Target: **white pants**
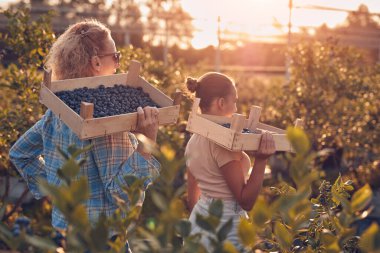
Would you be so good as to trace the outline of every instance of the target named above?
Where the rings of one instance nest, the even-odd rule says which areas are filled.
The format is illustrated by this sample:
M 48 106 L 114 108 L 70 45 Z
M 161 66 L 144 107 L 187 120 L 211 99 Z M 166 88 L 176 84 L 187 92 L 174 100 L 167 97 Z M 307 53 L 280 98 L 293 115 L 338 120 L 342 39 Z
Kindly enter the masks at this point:
M 235 201 L 222 200 L 223 204 L 223 212 L 217 231 L 227 222 L 232 218 L 233 224 L 232 228 L 228 234 L 226 240 L 230 241 L 235 247 L 240 252 L 245 252 L 244 246 L 242 244 L 238 235 L 238 227 L 241 217 L 248 218 L 247 213 L 241 208 L 239 204 Z M 213 235 L 207 231 L 203 229 L 196 224 L 196 214 L 199 214 L 203 216 L 208 216 L 209 214 L 208 210 L 211 203 L 215 199 L 208 197 L 202 195 L 193 209 L 190 216 L 189 220 L 192 226 L 191 233 L 192 234 L 200 233 L 202 235 L 201 242 L 210 253 L 213 249 L 212 245 L 208 237 Z

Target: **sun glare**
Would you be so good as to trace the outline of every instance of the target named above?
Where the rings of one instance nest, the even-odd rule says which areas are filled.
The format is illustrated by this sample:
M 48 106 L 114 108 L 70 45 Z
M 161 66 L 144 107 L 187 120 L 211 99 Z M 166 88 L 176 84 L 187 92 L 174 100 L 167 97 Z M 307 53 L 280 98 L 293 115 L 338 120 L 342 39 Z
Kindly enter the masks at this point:
M 278 41 L 279 35 L 283 35 L 288 32 L 289 12 L 288 4 L 289 0 L 215 0 L 182 0 L 181 2 L 184 9 L 194 17 L 194 26 L 198 29 L 194 34 L 193 47 L 198 48 L 204 47 L 210 44 L 217 45 L 218 16 L 221 17 L 220 27 L 222 32 L 221 36 L 229 38 L 235 32 L 235 38 L 243 36 L 245 39 L 255 41 Z M 366 4 L 371 12 L 380 12 L 380 0 L 352 0 L 348 1 L 334 0 L 293 0 L 292 19 L 292 32 L 296 32 L 303 28 L 312 36 L 315 32 L 315 28 L 325 24 L 329 27 L 334 27 L 343 23 L 347 16 L 347 12 L 341 11 L 324 11 L 316 9 L 308 9 L 307 6 L 324 6 L 348 10 L 356 10 L 361 3 Z

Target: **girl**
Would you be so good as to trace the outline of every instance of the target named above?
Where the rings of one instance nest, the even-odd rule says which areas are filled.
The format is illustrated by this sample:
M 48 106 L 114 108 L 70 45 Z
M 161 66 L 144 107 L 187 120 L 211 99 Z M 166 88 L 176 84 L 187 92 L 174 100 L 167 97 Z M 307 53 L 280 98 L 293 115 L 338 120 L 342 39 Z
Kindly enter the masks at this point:
M 196 214 L 208 215 L 208 208 L 210 203 L 216 199 L 222 199 L 224 206 L 221 224 L 223 224 L 231 218 L 233 219 L 233 227 L 227 238 L 240 251 L 244 250 L 243 246 L 240 242 L 237 233 L 237 226 L 241 217 L 247 217 L 247 213 L 253 206 L 261 188 L 263 180 L 265 167 L 268 159 L 275 151 L 274 141 L 272 135 L 268 133 L 263 133 L 259 147 L 259 149 L 255 155 L 255 159 L 251 174 L 249 176 L 250 162 L 249 156 L 244 152 L 233 152 L 226 149 L 197 134 L 193 135 L 188 142 L 185 153 L 187 159 L 188 187 L 188 203 L 191 211 L 190 220 L 192 224 L 192 234 L 202 232 L 202 237 L 201 241 L 206 248 L 210 251 L 212 250 L 208 236 L 196 223 Z M 222 116 L 231 116 L 236 110 L 237 92 L 233 81 L 225 75 L 218 73 L 213 72 L 205 74 L 198 79 L 188 78 L 186 83 L 189 91 L 194 92 L 196 97 L 200 98 L 200 106 L 202 114 L 208 114 Z

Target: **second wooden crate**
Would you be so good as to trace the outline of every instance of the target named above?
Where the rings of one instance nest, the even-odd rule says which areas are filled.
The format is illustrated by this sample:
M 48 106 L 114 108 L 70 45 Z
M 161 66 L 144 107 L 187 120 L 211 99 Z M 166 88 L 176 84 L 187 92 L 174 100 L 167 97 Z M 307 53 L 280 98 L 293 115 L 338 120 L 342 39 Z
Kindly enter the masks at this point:
M 261 107 L 256 106 L 252 106 L 248 120 L 244 115 L 238 114 L 234 114 L 231 118 L 229 117 L 210 115 L 199 113 L 199 107 L 200 99 L 196 97 L 187 124 L 187 131 L 201 135 L 222 146 L 232 151 L 242 151 L 240 150 L 254 151 L 258 150 L 259 145 L 262 134 L 261 135 L 260 130 L 272 132 L 275 143 L 276 151 L 287 151 L 292 152 L 293 150 L 290 143 L 286 137 L 286 131 L 282 129 L 278 128 L 259 122 L 259 118 L 261 113 Z M 298 127 L 302 125 L 302 120 L 297 118 L 295 125 Z M 257 132 L 259 133 L 241 133 L 244 128 L 248 129 L 253 132 Z M 230 128 L 223 126 L 223 124 L 230 124 Z

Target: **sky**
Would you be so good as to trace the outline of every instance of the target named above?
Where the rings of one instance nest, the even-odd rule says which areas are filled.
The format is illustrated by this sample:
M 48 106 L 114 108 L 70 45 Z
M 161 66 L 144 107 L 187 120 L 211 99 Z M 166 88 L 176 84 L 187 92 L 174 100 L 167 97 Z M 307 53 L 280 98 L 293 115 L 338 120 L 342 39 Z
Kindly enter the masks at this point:
M 183 8 L 191 14 L 194 18 L 194 25 L 199 29 L 196 33 L 192 43 L 196 47 L 205 47 L 210 41 L 213 45 L 217 45 L 217 17 L 220 16 L 221 20 L 220 26 L 222 30 L 224 29 L 247 32 L 256 40 L 269 40 L 272 35 L 287 33 L 287 27 L 289 16 L 288 0 L 181 0 Z M 298 26 L 315 27 L 326 23 L 330 28 L 343 23 L 347 16 L 346 12 L 311 10 L 303 8 L 298 8 L 311 5 L 323 6 L 351 10 L 356 10 L 361 3 L 366 4 L 370 12 L 380 13 L 380 0 L 293 0 L 292 23 L 296 31 Z M 272 25 L 277 24 L 276 28 Z
M 180 0 L 184 9 L 194 18 L 193 23 L 196 29 L 192 43 L 195 48 L 202 48 L 210 45 L 217 45 L 218 15 L 221 18 L 220 27 L 222 31 L 226 30 L 238 32 L 243 32 L 249 34 L 249 39 L 269 41 L 275 37 L 272 36 L 286 33 L 289 16 L 288 0 Z M 342 24 L 347 16 L 346 12 L 329 11 L 313 10 L 302 8 L 308 5 L 313 5 L 337 8 L 349 10 L 356 10 L 360 4 L 364 4 L 368 6 L 370 12 L 380 13 L 380 0 L 293 0 L 293 7 L 292 18 L 293 30 L 297 31 L 297 27 L 316 27 L 325 24 L 331 27 Z M 5 0 L 0 0 L 0 6 L 13 1 Z

